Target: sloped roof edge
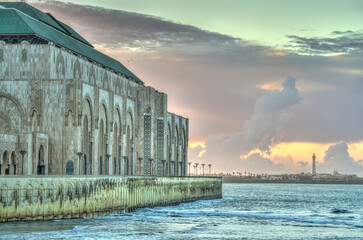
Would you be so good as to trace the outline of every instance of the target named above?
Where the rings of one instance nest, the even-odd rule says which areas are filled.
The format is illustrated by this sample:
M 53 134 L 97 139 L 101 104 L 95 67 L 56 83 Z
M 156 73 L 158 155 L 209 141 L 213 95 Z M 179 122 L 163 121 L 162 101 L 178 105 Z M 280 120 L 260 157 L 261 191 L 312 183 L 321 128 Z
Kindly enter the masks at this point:
M 0 34 L 36 34 L 56 44 L 66 48 L 89 59 L 94 61 L 117 72 L 125 75 L 140 84 L 144 85 L 144 83 L 135 75 L 118 61 L 98 51 L 86 44 L 71 37 L 67 34 L 52 27 L 14 8 L 0 8 L 0 23 L 5 27 L 0 27 Z M 8 27 L 4 24 L 2 23 L 8 23 Z

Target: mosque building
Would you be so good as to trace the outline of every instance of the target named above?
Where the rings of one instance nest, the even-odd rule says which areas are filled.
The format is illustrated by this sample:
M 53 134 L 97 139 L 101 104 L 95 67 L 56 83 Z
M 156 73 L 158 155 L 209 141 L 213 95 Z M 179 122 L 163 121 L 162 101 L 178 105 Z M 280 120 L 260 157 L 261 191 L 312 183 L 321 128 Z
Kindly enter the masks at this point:
M 125 175 L 185 176 L 187 172 L 188 119 L 167 111 L 167 95 L 148 86 L 118 61 L 98 51 L 85 39 L 70 27 L 57 19 L 49 13 L 45 13 L 24 2 L 0 2 L 0 175 Z

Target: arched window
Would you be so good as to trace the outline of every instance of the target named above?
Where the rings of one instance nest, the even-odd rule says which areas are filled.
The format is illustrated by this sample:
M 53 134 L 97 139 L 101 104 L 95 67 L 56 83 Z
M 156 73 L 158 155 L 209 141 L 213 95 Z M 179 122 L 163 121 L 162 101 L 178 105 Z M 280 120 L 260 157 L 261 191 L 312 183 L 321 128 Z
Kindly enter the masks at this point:
M 9 175 L 9 164 L 8 153 L 6 150 L 3 154 L 3 155 L 2 159 L 3 165 L 4 170 L 2 170 L 5 175 Z
M 114 157 L 113 162 L 114 167 L 113 168 L 113 175 L 116 175 L 116 168 L 117 170 L 116 161 L 116 157 Z
M 39 149 L 38 159 L 37 174 L 38 175 L 45 175 L 45 168 L 44 153 L 44 149 L 42 145 L 41 145 Z
M 22 49 L 21 52 L 21 60 L 22 62 L 26 62 L 27 60 L 27 50 L 26 49 Z
M 102 156 L 100 156 L 99 163 L 99 175 L 102 175 Z
M 127 143 L 126 141 L 127 146 L 126 150 L 127 152 L 125 167 L 126 171 L 126 175 L 129 175 L 130 171 L 129 170 L 130 154 L 129 150 L 130 146 L 130 126 L 127 126 L 127 135 L 126 133 Z
M 102 158 L 105 154 L 104 149 L 104 133 L 104 124 L 103 119 L 101 119 L 99 129 L 99 160 L 99 175 L 102 175 L 103 173 L 103 163 Z
M 69 175 L 74 175 L 74 164 L 72 160 L 68 160 L 66 164 L 66 174 Z
M 114 125 L 114 136 L 113 143 L 112 154 L 114 158 L 113 159 L 113 172 L 110 173 L 116 175 L 117 173 L 117 169 L 119 169 L 118 167 L 118 163 L 116 159 L 117 159 L 118 144 L 118 126 L 116 122 Z
M 179 134 L 177 126 L 175 129 L 175 133 L 174 150 L 175 165 L 174 174 L 177 176 L 179 176 L 179 168 L 180 170 L 179 162 L 180 158 L 179 160 Z
M 134 168 L 133 159 L 133 146 L 134 140 L 133 142 L 134 132 L 134 126 L 132 113 L 133 112 L 129 111 L 127 121 L 126 140 L 126 147 L 125 151 L 126 155 L 126 174 L 129 175 L 133 175 L 133 166 Z
M 172 176 L 172 163 L 171 165 L 172 157 L 171 140 L 171 130 L 170 123 L 168 123 L 167 140 L 167 168 L 168 174 L 166 175 L 171 176 Z
M 84 162 L 83 167 L 83 174 L 86 175 L 87 175 L 87 154 L 83 154 L 83 162 L 84 160 L 83 164 Z
M 89 130 L 88 123 L 88 119 L 87 115 L 84 116 L 83 125 L 83 161 L 83 174 L 86 175 L 87 175 L 87 156 L 89 152 L 89 146 L 90 148 L 89 139 L 89 133 L 88 128 Z
M 94 122 L 93 124 L 92 108 L 92 104 L 90 99 L 87 95 L 84 99 L 83 104 L 83 113 L 84 115 L 83 120 L 82 151 L 84 153 L 83 158 L 84 162 L 83 163 L 83 173 L 87 175 L 92 175 L 93 161 L 93 155 L 92 153 L 93 149 L 92 134 Z M 97 156 L 96 158 L 96 163 L 97 161 Z M 97 172 L 97 168 L 96 171 L 94 172 Z

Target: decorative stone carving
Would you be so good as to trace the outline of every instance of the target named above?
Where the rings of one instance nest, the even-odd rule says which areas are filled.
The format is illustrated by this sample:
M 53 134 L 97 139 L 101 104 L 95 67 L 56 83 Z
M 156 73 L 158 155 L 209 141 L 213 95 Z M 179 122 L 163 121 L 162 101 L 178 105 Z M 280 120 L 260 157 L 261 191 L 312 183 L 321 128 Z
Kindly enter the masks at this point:
M 7 134 L 13 133 L 20 132 L 22 128 L 22 111 L 13 100 L 0 94 L 0 133 Z

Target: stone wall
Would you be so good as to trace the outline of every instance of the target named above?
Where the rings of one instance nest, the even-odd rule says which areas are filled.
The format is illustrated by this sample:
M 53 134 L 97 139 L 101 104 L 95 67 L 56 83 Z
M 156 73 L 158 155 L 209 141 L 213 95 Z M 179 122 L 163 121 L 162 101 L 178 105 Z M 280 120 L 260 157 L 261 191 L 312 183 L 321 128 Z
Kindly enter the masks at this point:
M 101 177 L 79 176 L 75 177 L 61 176 L 44 177 L 34 176 L 8 176 L 6 177 L 0 177 L 0 222 L 11 221 L 36 220 L 61 219 L 70 218 L 87 217 L 105 215 L 132 211 L 137 208 L 169 205 L 203 199 L 222 198 L 222 178 L 186 177 L 182 178 L 176 177 L 139 177 L 135 176 L 123 177 Z
M 189 136 L 188 119 L 167 111 L 167 94 L 160 92 L 153 88 L 140 83 L 71 51 L 53 44 L 33 44 L 23 41 L 19 44 L 10 44 L 0 40 L 0 48 L 3 57 L 0 63 L 0 174 L 18 174 L 30 175 L 37 174 L 62 175 L 67 174 L 67 162 L 71 162 L 74 167 L 73 171 L 75 175 L 131 175 L 186 176 L 187 150 Z M 19 150 L 26 150 L 27 154 L 22 159 Z M 78 157 L 77 152 L 83 153 L 82 158 Z

